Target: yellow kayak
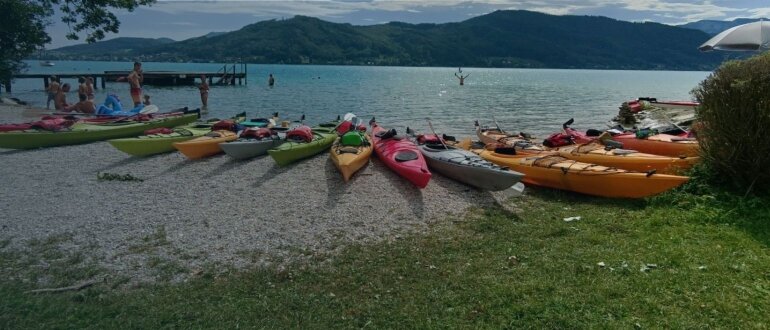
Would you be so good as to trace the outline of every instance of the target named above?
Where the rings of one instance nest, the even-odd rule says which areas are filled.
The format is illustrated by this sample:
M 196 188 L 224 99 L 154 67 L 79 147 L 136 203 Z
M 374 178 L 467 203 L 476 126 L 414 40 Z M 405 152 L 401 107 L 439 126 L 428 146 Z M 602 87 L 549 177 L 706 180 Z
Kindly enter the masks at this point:
M 365 166 L 368 162 L 372 153 L 372 146 L 370 138 L 367 134 L 356 131 L 351 131 L 336 139 L 331 148 L 330 153 L 331 159 L 342 175 L 345 182 L 349 181 L 353 174 Z
M 197 138 L 183 142 L 174 143 L 173 146 L 188 158 L 191 159 L 198 159 L 211 156 L 223 152 L 219 144 L 225 142 L 233 141 L 238 138 L 237 134 L 231 131 L 225 130 L 216 130 Z
M 676 187 L 686 182 L 690 178 L 683 176 L 636 172 L 571 160 L 557 155 L 516 155 L 506 154 L 511 148 L 498 148 L 493 150 L 481 149 L 472 149 L 471 151 L 478 154 L 483 158 L 501 166 L 505 166 L 524 175 L 521 181 L 527 184 L 572 191 L 597 196 L 619 198 L 641 198 L 655 195 Z

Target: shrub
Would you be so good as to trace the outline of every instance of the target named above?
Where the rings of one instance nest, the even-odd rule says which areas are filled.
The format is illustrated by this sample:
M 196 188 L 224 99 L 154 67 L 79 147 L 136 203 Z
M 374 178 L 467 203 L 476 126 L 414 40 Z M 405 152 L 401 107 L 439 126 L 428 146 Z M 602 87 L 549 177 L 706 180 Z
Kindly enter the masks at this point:
M 698 110 L 698 119 L 702 127 L 698 137 L 702 151 L 702 157 L 715 174 L 731 180 L 738 187 L 750 189 L 761 187 L 766 190 L 770 185 L 770 51 L 744 60 L 726 62 L 691 92 L 701 104 Z

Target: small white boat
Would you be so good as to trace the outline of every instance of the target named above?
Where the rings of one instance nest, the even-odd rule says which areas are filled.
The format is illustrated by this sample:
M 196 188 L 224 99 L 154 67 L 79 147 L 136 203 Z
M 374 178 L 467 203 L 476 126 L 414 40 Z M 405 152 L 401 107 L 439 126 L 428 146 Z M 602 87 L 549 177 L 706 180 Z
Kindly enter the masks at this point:
M 53 62 L 49 61 L 41 61 L 39 62 L 40 66 L 51 67 L 55 65 Z

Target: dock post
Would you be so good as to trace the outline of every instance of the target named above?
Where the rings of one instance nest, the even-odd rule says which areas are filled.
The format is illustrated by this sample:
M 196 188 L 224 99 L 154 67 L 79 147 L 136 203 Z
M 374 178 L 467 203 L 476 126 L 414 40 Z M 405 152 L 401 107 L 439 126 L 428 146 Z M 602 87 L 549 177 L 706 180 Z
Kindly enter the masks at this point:
M 47 90 L 48 90 L 49 85 L 49 81 L 48 77 L 44 77 L 43 80 L 44 78 L 44 89 Z
M 5 84 L 5 89 L 7 93 L 11 93 L 11 80 L 7 80 L 3 83 Z
M 104 89 L 106 88 L 106 75 L 102 76 L 101 86 L 103 90 Z
M 97 83 L 96 85 L 98 78 L 98 76 L 93 76 L 89 77 L 92 78 L 93 82 L 93 86 L 94 90 L 98 90 Z
M 248 84 L 247 73 L 247 64 L 245 63 L 243 63 L 244 71 L 244 84 L 246 85 Z

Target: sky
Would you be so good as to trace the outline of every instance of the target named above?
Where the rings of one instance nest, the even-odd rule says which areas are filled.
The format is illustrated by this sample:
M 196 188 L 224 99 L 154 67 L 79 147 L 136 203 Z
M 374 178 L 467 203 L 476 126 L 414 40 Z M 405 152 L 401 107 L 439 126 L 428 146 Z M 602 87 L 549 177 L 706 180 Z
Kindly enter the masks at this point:
M 675 25 L 706 19 L 719 20 L 732 20 L 736 18 L 749 18 L 770 17 L 770 0 L 303 0 L 232 0 L 226 1 L 216 0 L 194 1 L 172 0 L 159 0 L 151 6 L 139 8 L 133 12 L 115 11 L 121 23 L 119 34 L 108 34 L 105 39 L 121 37 L 169 38 L 179 40 L 201 36 L 211 32 L 224 32 L 237 30 L 246 25 L 269 19 L 286 19 L 298 15 L 316 17 L 327 21 L 357 25 L 370 25 L 397 21 L 411 23 L 436 23 L 457 22 L 498 10 L 529 10 L 558 15 L 579 15 L 604 16 L 620 20 L 637 22 L 649 21 Z M 51 49 L 83 42 L 84 37 L 81 33 L 81 41 L 66 40 L 65 36 L 69 31 L 68 27 L 60 21 L 60 17 L 53 17 L 53 24 L 47 29 L 53 41 L 46 48 Z

